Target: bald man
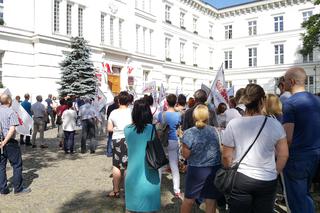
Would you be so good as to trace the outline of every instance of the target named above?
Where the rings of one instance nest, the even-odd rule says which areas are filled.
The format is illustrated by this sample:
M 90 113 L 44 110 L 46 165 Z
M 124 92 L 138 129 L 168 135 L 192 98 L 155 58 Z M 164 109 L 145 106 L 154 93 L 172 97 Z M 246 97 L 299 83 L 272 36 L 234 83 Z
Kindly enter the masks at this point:
M 0 98 L 0 134 L 1 142 L 0 146 L 1 150 L 0 161 L 0 196 L 8 194 L 9 190 L 7 185 L 6 166 L 8 159 L 13 169 L 13 185 L 15 194 L 22 194 L 30 192 L 31 190 L 23 187 L 22 172 L 22 161 L 20 147 L 17 140 L 14 139 L 15 137 L 16 126 L 20 125 L 19 124 L 18 118 L 16 113 L 10 108 L 12 101 L 11 97 L 7 95 L 1 95 Z
M 283 172 L 284 176 L 286 191 L 289 207 L 292 213 L 308 213 L 315 212 L 313 201 L 310 194 L 310 189 L 313 177 L 315 174 L 319 164 L 320 154 L 320 98 L 306 91 L 304 87 L 306 78 L 306 73 L 302 67 L 293 67 L 286 72 L 284 78 L 284 88 L 293 95 L 284 102 L 283 109 L 283 126 L 286 132 L 289 149 L 289 158 Z

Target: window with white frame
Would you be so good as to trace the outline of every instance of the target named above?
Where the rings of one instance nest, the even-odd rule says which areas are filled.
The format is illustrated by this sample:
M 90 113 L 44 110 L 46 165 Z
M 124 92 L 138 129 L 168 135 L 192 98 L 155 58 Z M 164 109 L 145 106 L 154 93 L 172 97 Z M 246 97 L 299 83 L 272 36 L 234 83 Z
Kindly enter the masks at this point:
M 213 25 L 211 24 L 209 24 L 209 38 L 212 39 L 213 39 Z
M 180 27 L 184 29 L 185 29 L 184 23 L 185 13 L 184 12 L 180 12 Z
M 112 45 L 113 47 L 114 43 L 114 21 L 115 17 L 114 16 L 110 16 L 110 24 L 109 28 L 110 32 L 110 45 Z
M 3 20 L 3 0 L 0 0 L 0 20 Z
M 193 17 L 193 32 L 196 33 L 197 33 L 197 28 L 198 18 L 197 17 Z
M 139 38 L 139 32 L 140 26 L 138 25 L 136 25 L 136 51 L 139 52 L 139 41 L 140 43 Z
M 256 35 L 257 33 L 257 21 L 255 20 L 253 21 L 249 21 L 248 24 L 248 30 L 249 36 Z
M 171 24 L 170 16 L 170 12 L 171 8 L 169 5 L 165 5 L 165 20 L 166 22 Z
M 249 67 L 256 67 L 257 65 L 257 48 L 255 47 L 253 48 L 248 48 L 249 58 Z
M 149 54 L 152 55 L 152 46 L 153 34 L 153 30 L 151 30 L 149 31 L 150 35 L 149 40 L 150 38 L 149 43 L 150 47 L 149 45 L 150 50 L 149 48 Z
M 193 46 L 193 65 L 196 66 L 197 66 L 197 51 L 198 47 L 197 46 Z
M 167 60 L 171 61 L 170 54 L 170 45 L 171 39 L 167 37 L 165 39 L 165 56 L 166 60 Z
M 60 21 L 59 23 L 60 15 L 60 1 L 58 0 L 54 0 L 54 14 L 53 18 L 54 18 L 53 28 L 54 32 L 57 32 L 55 33 L 59 32 L 59 27 Z
M 313 12 L 311 11 L 304 11 L 306 12 L 302 12 L 303 20 L 303 22 L 307 21 L 313 14 Z
M 119 38 L 119 47 L 122 48 L 122 39 L 123 41 L 122 37 L 123 25 L 124 20 L 123 19 L 119 19 L 119 26 L 118 30 L 119 30 L 118 34 Z
M 275 32 L 282 32 L 283 30 L 283 16 L 276 16 L 278 17 L 274 17 L 274 28 Z
M 146 53 L 146 34 L 147 28 L 143 27 L 143 53 Z
M 209 49 L 209 68 L 212 69 L 213 69 L 213 50 L 211 49 Z
M 78 10 L 78 36 L 81 37 L 83 36 L 83 10 L 85 10 L 81 7 L 79 7 Z
M 225 82 L 227 83 L 227 88 L 231 88 L 233 85 L 232 81 L 230 80 Z
M 101 27 L 100 25 L 101 33 L 101 43 L 104 44 L 105 40 L 105 15 L 106 14 L 102 13 L 101 12 L 100 21 Z
M 251 84 L 257 84 L 257 79 L 248 79 L 248 83 Z
M 303 55 L 303 63 L 306 63 L 313 62 L 313 51 L 308 54 L 306 55 Z
M 66 17 L 67 15 L 66 19 L 67 33 L 67 35 L 71 35 L 72 33 L 72 4 L 68 3 L 67 4 L 67 12 Z
M 184 42 L 180 42 L 180 63 L 185 64 L 184 55 L 185 43 Z
M 315 92 L 314 77 L 315 76 L 307 76 L 306 80 L 305 81 L 305 87 L 307 91 L 313 93 Z
M 231 69 L 232 67 L 232 51 L 224 51 L 225 58 L 224 62 L 225 66 L 225 69 Z
M 284 64 L 284 45 L 282 44 L 276 44 L 278 45 L 274 45 L 275 49 L 275 64 Z
M 232 25 L 226 25 L 225 28 L 225 39 L 232 39 Z

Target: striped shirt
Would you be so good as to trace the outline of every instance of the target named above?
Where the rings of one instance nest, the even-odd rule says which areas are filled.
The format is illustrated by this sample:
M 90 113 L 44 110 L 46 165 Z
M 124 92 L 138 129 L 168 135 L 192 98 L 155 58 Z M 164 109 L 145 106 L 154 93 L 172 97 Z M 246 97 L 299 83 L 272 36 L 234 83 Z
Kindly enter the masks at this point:
M 33 115 L 34 118 L 41 118 L 45 117 L 46 113 L 46 110 L 44 105 L 40 102 L 38 102 L 34 103 L 31 107 L 31 111 Z
M 82 105 L 79 110 L 79 115 L 81 118 L 81 120 L 89 119 L 94 118 L 96 117 L 96 113 L 94 108 L 91 104 L 87 103 L 83 105 Z
M 7 137 L 6 136 L 8 133 L 10 127 L 13 126 L 18 126 L 19 124 L 18 116 L 17 116 L 16 112 L 15 112 L 10 108 L 6 106 L 2 105 L 0 105 L 0 129 L 2 129 L 3 137 Z M 15 136 L 14 134 L 13 139 Z

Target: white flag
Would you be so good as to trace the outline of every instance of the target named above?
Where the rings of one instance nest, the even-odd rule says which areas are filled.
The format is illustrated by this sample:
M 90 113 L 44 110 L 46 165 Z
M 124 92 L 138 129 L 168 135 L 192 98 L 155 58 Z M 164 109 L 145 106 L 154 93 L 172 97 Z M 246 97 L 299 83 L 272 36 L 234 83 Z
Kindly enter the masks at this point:
M 26 111 L 18 102 L 14 100 L 11 107 L 17 114 L 19 122 L 20 125 L 16 127 L 16 131 L 20 134 L 25 135 L 30 135 L 30 129 L 32 128 L 33 124 L 33 120 L 32 118 Z
M 216 77 L 213 83 L 212 84 L 210 93 L 208 96 L 208 103 L 210 103 L 213 97 L 213 102 L 216 108 L 220 103 L 224 103 L 228 105 L 228 96 L 226 88 L 225 80 L 224 75 L 223 64 L 222 64 L 216 75 Z

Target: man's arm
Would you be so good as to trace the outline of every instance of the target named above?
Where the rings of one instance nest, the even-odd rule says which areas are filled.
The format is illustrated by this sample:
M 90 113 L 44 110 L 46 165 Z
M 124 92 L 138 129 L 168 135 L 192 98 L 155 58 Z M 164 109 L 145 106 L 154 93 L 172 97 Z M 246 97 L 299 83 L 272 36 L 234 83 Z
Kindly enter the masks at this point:
M 10 126 L 8 133 L 5 138 L 1 143 L 0 148 L 2 148 L 5 144 L 9 143 L 8 142 L 13 136 L 15 134 L 16 128 L 15 126 Z
M 287 141 L 289 147 L 292 143 L 293 134 L 294 130 L 294 123 L 284 123 L 283 126 L 287 136 Z

